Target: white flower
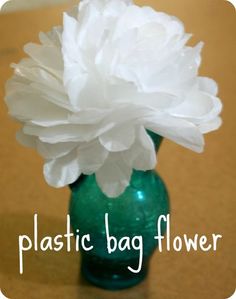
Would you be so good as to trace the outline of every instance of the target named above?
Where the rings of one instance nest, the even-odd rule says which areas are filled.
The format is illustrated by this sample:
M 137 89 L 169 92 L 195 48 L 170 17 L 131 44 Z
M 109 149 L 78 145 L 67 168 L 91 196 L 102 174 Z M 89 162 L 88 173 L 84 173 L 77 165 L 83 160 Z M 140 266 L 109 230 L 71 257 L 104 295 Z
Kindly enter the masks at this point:
M 121 194 L 129 184 L 131 174 L 133 169 L 146 171 L 155 167 L 156 159 L 154 145 L 146 130 L 150 130 L 181 145 L 198 152 L 203 150 L 204 143 L 203 134 L 218 128 L 222 122 L 219 117 L 222 107 L 221 102 L 217 97 L 217 85 L 212 79 L 197 76 L 201 60 L 202 42 L 194 47 L 185 46 L 191 35 L 185 33 L 183 24 L 176 18 L 156 11 L 148 7 L 139 7 L 126 0 L 84 0 L 73 12 L 64 14 L 63 26 L 54 28 L 50 33 L 40 33 L 40 45 L 32 44 L 25 45 L 25 52 L 30 56 L 15 66 L 15 76 L 8 82 L 6 100 L 10 114 L 23 123 L 23 129 L 18 134 L 18 139 L 24 144 L 35 148 L 46 160 L 44 171 L 45 178 L 50 185 L 60 187 L 73 183 L 82 174 L 89 175 L 95 173 L 97 181 L 103 192 L 110 197 L 115 197 Z

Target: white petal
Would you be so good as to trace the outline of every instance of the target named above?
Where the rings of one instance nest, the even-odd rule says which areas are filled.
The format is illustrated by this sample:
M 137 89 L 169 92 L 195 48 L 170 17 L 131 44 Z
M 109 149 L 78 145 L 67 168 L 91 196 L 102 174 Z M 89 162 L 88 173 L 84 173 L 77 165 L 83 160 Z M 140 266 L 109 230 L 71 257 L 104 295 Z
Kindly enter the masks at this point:
M 64 69 L 62 55 L 59 49 L 55 47 L 49 46 L 44 46 L 31 43 L 30 43 L 26 45 L 25 45 L 24 49 L 27 54 L 38 63 L 43 67 L 50 71 L 52 73 L 56 76 L 60 78 L 62 77 L 63 67 Z
M 93 109 L 87 109 L 89 110 L 84 109 L 83 110 L 77 111 L 78 112 L 72 114 L 69 116 L 69 120 L 71 123 L 80 124 L 94 124 L 99 122 L 103 120 L 105 116 L 106 116 L 109 114 L 109 110 Z
M 66 155 L 79 145 L 77 142 L 59 143 L 55 144 L 51 144 L 43 142 L 39 140 L 37 140 L 37 149 L 41 156 L 42 156 L 46 159 L 54 159 L 62 157 Z
M 43 97 L 43 99 L 54 104 L 59 107 L 64 108 L 70 111 L 74 111 L 73 107 L 69 103 L 68 97 L 63 90 L 62 87 L 60 88 L 54 84 L 56 81 L 50 81 L 51 75 L 47 73 L 50 77 L 45 78 L 37 77 L 36 72 L 35 74 L 31 74 L 27 71 L 27 77 L 21 77 L 21 75 L 26 75 L 25 70 L 24 72 L 24 67 L 27 69 L 26 65 L 28 65 L 25 59 L 23 70 L 21 67 L 21 63 L 17 65 L 13 65 L 16 71 L 17 75 L 13 76 L 12 79 L 8 80 L 6 86 L 6 92 L 7 96 L 14 94 L 23 94 L 27 93 L 40 94 L 40 97 Z M 38 76 L 44 76 L 39 71 Z M 39 82 L 31 82 L 34 80 Z M 31 64 L 31 59 L 29 59 L 29 60 Z M 48 81 L 46 85 L 45 81 Z
M 201 91 L 195 91 L 186 96 L 186 100 L 178 106 L 174 108 L 169 110 L 170 114 L 176 117 L 180 117 L 184 119 L 188 120 L 196 124 L 200 124 L 204 122 L 210 121 L 216 117 L 221 113 L 222 109 L 222 104 L 220 100 L 216 97 Z
M 218 93 L 218 86 L 216 82 L 212 79 L 207 77 L 198 77 L 198 81 L 199 87 L 200 90 L 210 94 L 214 96 L 216 96 Z
M 78 23 L 72 16 L 71 18 L 66 12 L 64 15 L 64 29 L 62 37 L 63 43 L 62 51 L 63 55 L 64 65 L 64 83 L 72 105 L 77 108 L 79 96 L 86 83 L 88 79 L 88 76 L 86 68 L 84 64 L 82 56 L 81 51 L 79 51 L 77 34 L 78 36 Z
M 108 151 L 100 144 L 98 140 L 96 140 L 89 143 L 86 143 L 78 147 L 78 159 L 80 168 L 83 173 L 83 174 L 90 175 L 94 173 L 99 170 L 99 169 L 104 163 L 108 156 Z
M 143 127 L 138 128 L 138 134 L 137 134 L 135 142 L 131 148 L 130 150 L 124 152 L 123 155 L 124 159 L 132 168 L 137 170 L 146 171 L 152 169 L 154 169 L 157 163 L 155 148 L 154 144 L 151 138 Z
M 79 28 L 78 27 L 78 22 L 75 18 L 70 16 L 66 13 L 64 13 L 63 16 L 63 23 L 62 44 L 62 49 L 64 60 L 68 61 L 67 62 L 71 61 L 78 62 L 81 57 L 81 55 L 79 51 L 77 40 L 77 36 Z
M 102 10 L 106 9 L 106 7 L 111 3 L 109 2 L 114 2 L 114 3 L 118 2 L 117 6 L 119 3 L 120 5 L 123 4 L 129 5 L 133 4 L 133 1 L 131 0 L 94 0 L 92 1 L 88 0 L 84 0 L 79 2 L 79 8 L 80 14 L 84 12 L 83 11 L 87 9 L 91 6 L 93 6 L 102 11 Z
M 76 4 L 73 8 L 68 11 L 67 12 L 68 15 L 76 19 L 78 18 L 79 8 L 78 4 L 77 6 Z
M 65 186 L 71 184 L 77 180 L 81 173 L 78 162 L 77 152 L 74 150 L 69 154 L 60 158 L 56 159 L 50 160 L 44 165 L 44 175 L 46 180 L 48 184 L 56 188 L 64 187 Z
M 155 112 L 155 109 L 154 109 L 149 106 L 142 105 L 140 104 L 120 103 L 113 103 L 113 108 L 109 114 L 105 117 L 104 122 L 106 122 L 114 124 L 113 128 L 116 125 L 122 125 L 126 123 L 132 124 L 136 124 L 140 122 L 142 123 L 143 121 L 142 119 L 151 115 Z
M 25 77 L 31 81 L 34 82 L 40 83 L 49 87 L 55 91 L 65 93 L 65 90 L 64 90 L 62 78 L 61 79 L 57 78 L 47 70 L 43 68 L 32 59 L 31 58 L 27 58 L 22 60 L 19 64 L 14 64 L 10 65 L 15 69 L 15 72 L 17 75 Z
M 16 133 L 16 138 L 18 142 L 24 146 L 32 148 L 36 148 L 36 146 L 37 138 L 33 136 L 26 135 L 22 130 L 21 130 Z
M 91 141 L 111 128 L 114 125 L 109 123 L 102 125 L 75 125 L 71 124 L 54 126 L 46 128 L 30 125 L 26 125 L 23 132 L 29 135 L 38 136 L 41 141 L 48 143 L 54 144 L 60 142 L 86 142 Z
M 98 184 L 103 192 L 109 197 L 113 198 L 117 197 L 123 193 L 129 184 L 132 172 L 132 170 L 130 166 L 123 160 L 121 155 L 116 153 L 115 155 L 114 153 L 109 156 L 104 165 L 100 168 L 96 174 L 96 179 Z
M 39 121 L 43 123 L 46 122 L 54 123 L 67 122 L 68 114 L 66 110 L 55 105 L 47 101 L 39 92 L 35 91 L 30 87 L 25 86 L 25 90 L 7 94 L 5 99 L 9 110 L 9 114 L 21 120 L 28 121 L 32 120 L 33 121 Z
M 205 123 L 201 123 L 199 126 L 199 131 L 200 129 L 201 133 L 205 134 L 218 129 L 221 127 L 222 123 L 222 119 L 220 117 L 216 117 L 216 118 L 212 120 Z
M 133 125 L 128 123 L 129 124 L 125 124 L 121 126 L 116 126 L 112 129 L 103 134 L 98 138 L 101 143 L 108 151 L 113 152 L 117 152 L 126 150 L 130 148 L 133 143 L 135 139 L 135 129 Z
M 191 83 L 198 73 L 198 69 L 201 61 L 201 50 L 203 46 L 203 43 L 199 43 L 198 45 L 193 48 L 188 47 L 176 52 L 174 50 L 173 52 L 166 49 L 160 55 L 165 57 L 158 57 L 158 55 L 156 60 L 152 62 L 152 68 L 151 66 L 145 78 L 140 71 L 139 84 L 144 92 L 160 92 L 173 93 L 177 88 L 177 90 L 182 88 L 187 89 L 191 89 L 192 85 Z M 151 63 L 149 62 L 149 67 Z
M 87 20 L 81 21 L 87 17 L 85 16 L 80 16 L 79 23 L 75 18 L 71 17 L 67 14 L 64 14 L 63 48 L 62 48 L 64 63 L 64 82 L 71 104 L 78 109 L 84 108 L 97 107 L 96 103 L 99 104 L 103 98 L 103 91 L 101 88 L 101 83 L 95 74 L 96 74 L 96 70 L 90 70 L 88 74 L 88 67 L 92 63 L 93 57 L 86 48 L 83 52 L 81 48 L 86 42 L 87 44 L 90 37 L 87 31 Z M 97 35 L 95 31 L 99 24 L 91 27 L 93 39 L 94 41 L 94 35 L 97 39 Z M 81 40 L 82 36 L 85 36 L 85 39 L 81 46 Z M 90 61 L 87 67 L 86 61 Z M 91 20 L 91 15 L 89 15 L 89 20 Z
M 53 27 L 52 30 L 46 33 L 42 32 L 39 33 L 39 39 L 42 44 L 50 46 L 57 46 L 59 49 L 61 46 L 61 40 L 62 30 L 63 30 L 62 26 L 55 26 L 57 27 Z
M 150 16 L 151 15 L 146 14 L 144 10 L 140 7 L 135 5 L 132 5 L 127 7 L 124 14 L 119 18 L 113 35 L 113 39 L 117 39 L 121 37 L 126 32 L 135 28 L 137 29 L 151 21 Z
M 192 123 L 185 120 L 176 118 L 166 115 L 158 115 L 152 119 L 151 118 L 145 123 L 145 128 L 150 130 L 157 134 L 173 141 L 180 145 L 197 152 L 202 152 L 204 147 L 204 140 L 202 135 L 200 131 L 197 126 Z
M 81 107 L 79 103 L 79 101 L 80 95 L 87 82 L 88 78 L 88 74 L 79 69 L 80 68 L 75 65 L 75 67 L 65 67 L 64 80 L 67 92 L 72 106 L 79 109 Z
M 60 92 L 60 90 L 54 90 L 51 88 L 47 86 L 40 83 L 31 83 L 32 88 L 38 92 L 39 93 L 41 93 L 44 98 L 48 101 L 54 104 L 59 107 L 63 108 L 72 112 L 76 111 L 72 106 L 69 101 L 68 96 L 64 93 Z
M 106 6 L 105 5 L 104 14 L 107 17 L 114 17 L 112 18 L 118 17 L 123 13 L 127 6 L 127 4 L 130 4 L 131 2 L 132 1 L 122 0 L 124 1 L 116 0 L 109 0 Z
M 84 84 L 82 84 L 82 82 L 83 78 L 78 78 L 77 74 L 70 82 L 67 86 L 68 86 L 68 91 L 71 103 L 79 110 L 84 109 L 106 109 L 110 107 L 111 103 L 110 98 L 108 101 L 108 98 L 104 96 L 104 86 L 99 77 L 96 77 L 96 74 L 92 74 L 89 76 L 89 80 L 87 80 L 87 74 L 86 76 Z M 78 70 L 77 68 L 77 72 L 78 74 Z
M 123 83 L 121 84 L 116 84 L 109 86 L 108 90 L 109 94 L 109 98 L 116 103 L 122 103 L 138 105 L 142 105 L 146 107 L 148 106 L 155 109 L 162 109 L 174 107 L 181 103 L 182 99 L 171 94 L 168 94 L 164 92 L 144 92 L 138 91 L 136 87 L 132 85 Z

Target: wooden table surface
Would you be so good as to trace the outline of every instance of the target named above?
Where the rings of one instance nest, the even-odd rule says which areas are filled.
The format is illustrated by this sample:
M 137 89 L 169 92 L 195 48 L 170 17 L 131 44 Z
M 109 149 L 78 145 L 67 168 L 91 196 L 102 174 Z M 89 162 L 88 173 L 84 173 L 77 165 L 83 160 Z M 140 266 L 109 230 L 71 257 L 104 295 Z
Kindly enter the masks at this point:
M 19 126 L 7 116 L 7 110 L 3 100 L 4 94 L 4 83 L 11 74 L 10 63 L 19 61 L 24 55 L 22 49 L 23 45 L 29 41 L 37 41 L 37 32 L 50 29 L 52 25 L 61 24 L 61 13 L 67 6 L 55 7 L 37 11 L 0 15 L 0 170 L 0 287 L 5 295 L 11 299 L 67 298 L 74 299 L 117 299 L 175 299 L 226 299 L 234 292 L 236 285 L 235 264 L 235 230 L 236 224 L 235 205 L 236 166 L 235 162 L 236 144 L 235 136 L 236 128 L 236 84 L 235 80 L 236 68 L 236 12 L 231 4 L 223 0 L 149 0 L 136 2 L 140 4 L 150 5 L 157 9 L 178 16 L 186 25 L 186 31 L 194 33 L 193 42 L 204 40 L 202 75 L 213 77 L 219 84 L 220 94 L 224 104 L 223 118 L 224 124 L 220 130 L 206 136 L 206 148 L 204 153 L 199 155 L 185 149 L 169 141 L 165 141 L 160 151 L 158 169 L 170 190 L 172 219 L 171 228 L 173 236 L 187 234 L 192 237 L 196 233 L 211 236 L 212 232 L 224 235 L 216 252 L 156 252 L 153 258 L 148 279 L 138 287 L 115 293 L 101 290 L 87 284 L 79 275 L 79 257 L 75 252 L 43 253 L 31 251 L 25 254 L 25 274 L 20 276 L 18 266 L 18 236 L 22 234 L 33 235 L 33 214 L 37 213 L 39 218 L 39 232 L 40 236 L 58 234 L 65 231 L 69 192 L 67 188 L 57 190 L 50 187 L 45 183 L 42 172 L 43 161 L 34 151 L 21 147 L 15 140 L 15 133 Z

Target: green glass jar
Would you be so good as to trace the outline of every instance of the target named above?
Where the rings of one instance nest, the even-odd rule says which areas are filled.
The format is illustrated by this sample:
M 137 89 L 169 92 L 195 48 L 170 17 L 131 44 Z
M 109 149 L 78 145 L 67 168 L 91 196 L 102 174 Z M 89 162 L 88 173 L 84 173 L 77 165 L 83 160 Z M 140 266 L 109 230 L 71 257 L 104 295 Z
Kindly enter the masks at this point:
M 116 198 L 108 198 L 103 194 L 98 186 L 94 175 L 88 176 L 81 176 L 79 180 L 70 187 L 72 191 L 69 211 L 71 219 L 71 225 L 75 235 L 78 228 L 80 235 L 90 234 L 93 247 L 92 251 L 81 251 L 81 270 L 84 277 L 92 283 L 102 288 L 115 290 L 130 287 L 137 284 L 143 280 L 147 275 L 150 258 L 158 244 L 154 238 L 157 234 L 157 220 L 160 215 L 167 215 L 169 212 L 169 202 L 167 190 L 161 178 L 156 172 L 151 170 L 146 172 L 140 171 L 133 171 L 132 177 L 129 186 L 122 195 Z M 142 267 L 140 273 L 132 273 L 128 267 L 137 270 L 140 260 L 140 248 L 137 244 L 123 251 L 117 249 L 109 255 L 107 247 L 107 240 L 105 224 L 105 214 L 108 213 L 109 225 L 109 235 L 114 237 L 119 241 L 124 237 L 129 237 L 130 241 L 136 236 L 142 236 L 143 252 Z M 150 134 L 158 150 L 162 140 L 158 135 Z M 161 234 L 164 235 L 166 228 L 164 224 L 161 228 Z

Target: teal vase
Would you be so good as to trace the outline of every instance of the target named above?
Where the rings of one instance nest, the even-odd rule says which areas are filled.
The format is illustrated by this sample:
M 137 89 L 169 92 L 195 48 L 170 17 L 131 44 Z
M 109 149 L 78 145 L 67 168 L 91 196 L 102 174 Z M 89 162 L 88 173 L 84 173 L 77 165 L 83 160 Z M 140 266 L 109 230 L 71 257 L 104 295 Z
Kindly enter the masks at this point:
M 169 203 L 168 194 L 165 185 L 160 177 L 156 172 L 151 170 L 146 172 L 140 171 L 133 171 L 130 185 L 123 194 L 116 198 L 108 198 L 103 194 L 98 186 L 94 175 L 88 176 L 81 176 L 78 181 L 71 185 L 71 197 L 69 211 L 71 219 L 71 225 L 75 234 L 79 231 L 80 236 L 90 234 L 93 249 L 90 251 L 81 250 L 81 272 L 85 279 L 97 286 L 107 289 L 115 290 L 127 288 L 135 285 L 142 281 L 147 275 L 151 256 L 158 245 L 154 238 L 157 234 L 157 220 L 160 215 L 167 215 L 169 212 Z M 109 235 L 116 238 L 117 244 L 126 245 L 111 253 L 108 252 L 107 243 L 107 237 L 105 225 L 105 215 L 108 214 L 109 226 Z M 142 236 L 142 258 L 143 256 L 141 271 L 134 273 L 127 267 L 137 270 L 140 262 L 141 244 L 134 240 L 134 236 Z M 161 136 L 149 133 L 153 140 L 158 151 L 162 140 Z M 166 228 L 164 224 L 161 228 L 161 234 L 164 235 Z M 128 245 L 128 240 L 130 240 L 130 248 Z M 130 237 L 122 240 L 123 237 Z M 134 243 L 132 247 L 132 239 Z

